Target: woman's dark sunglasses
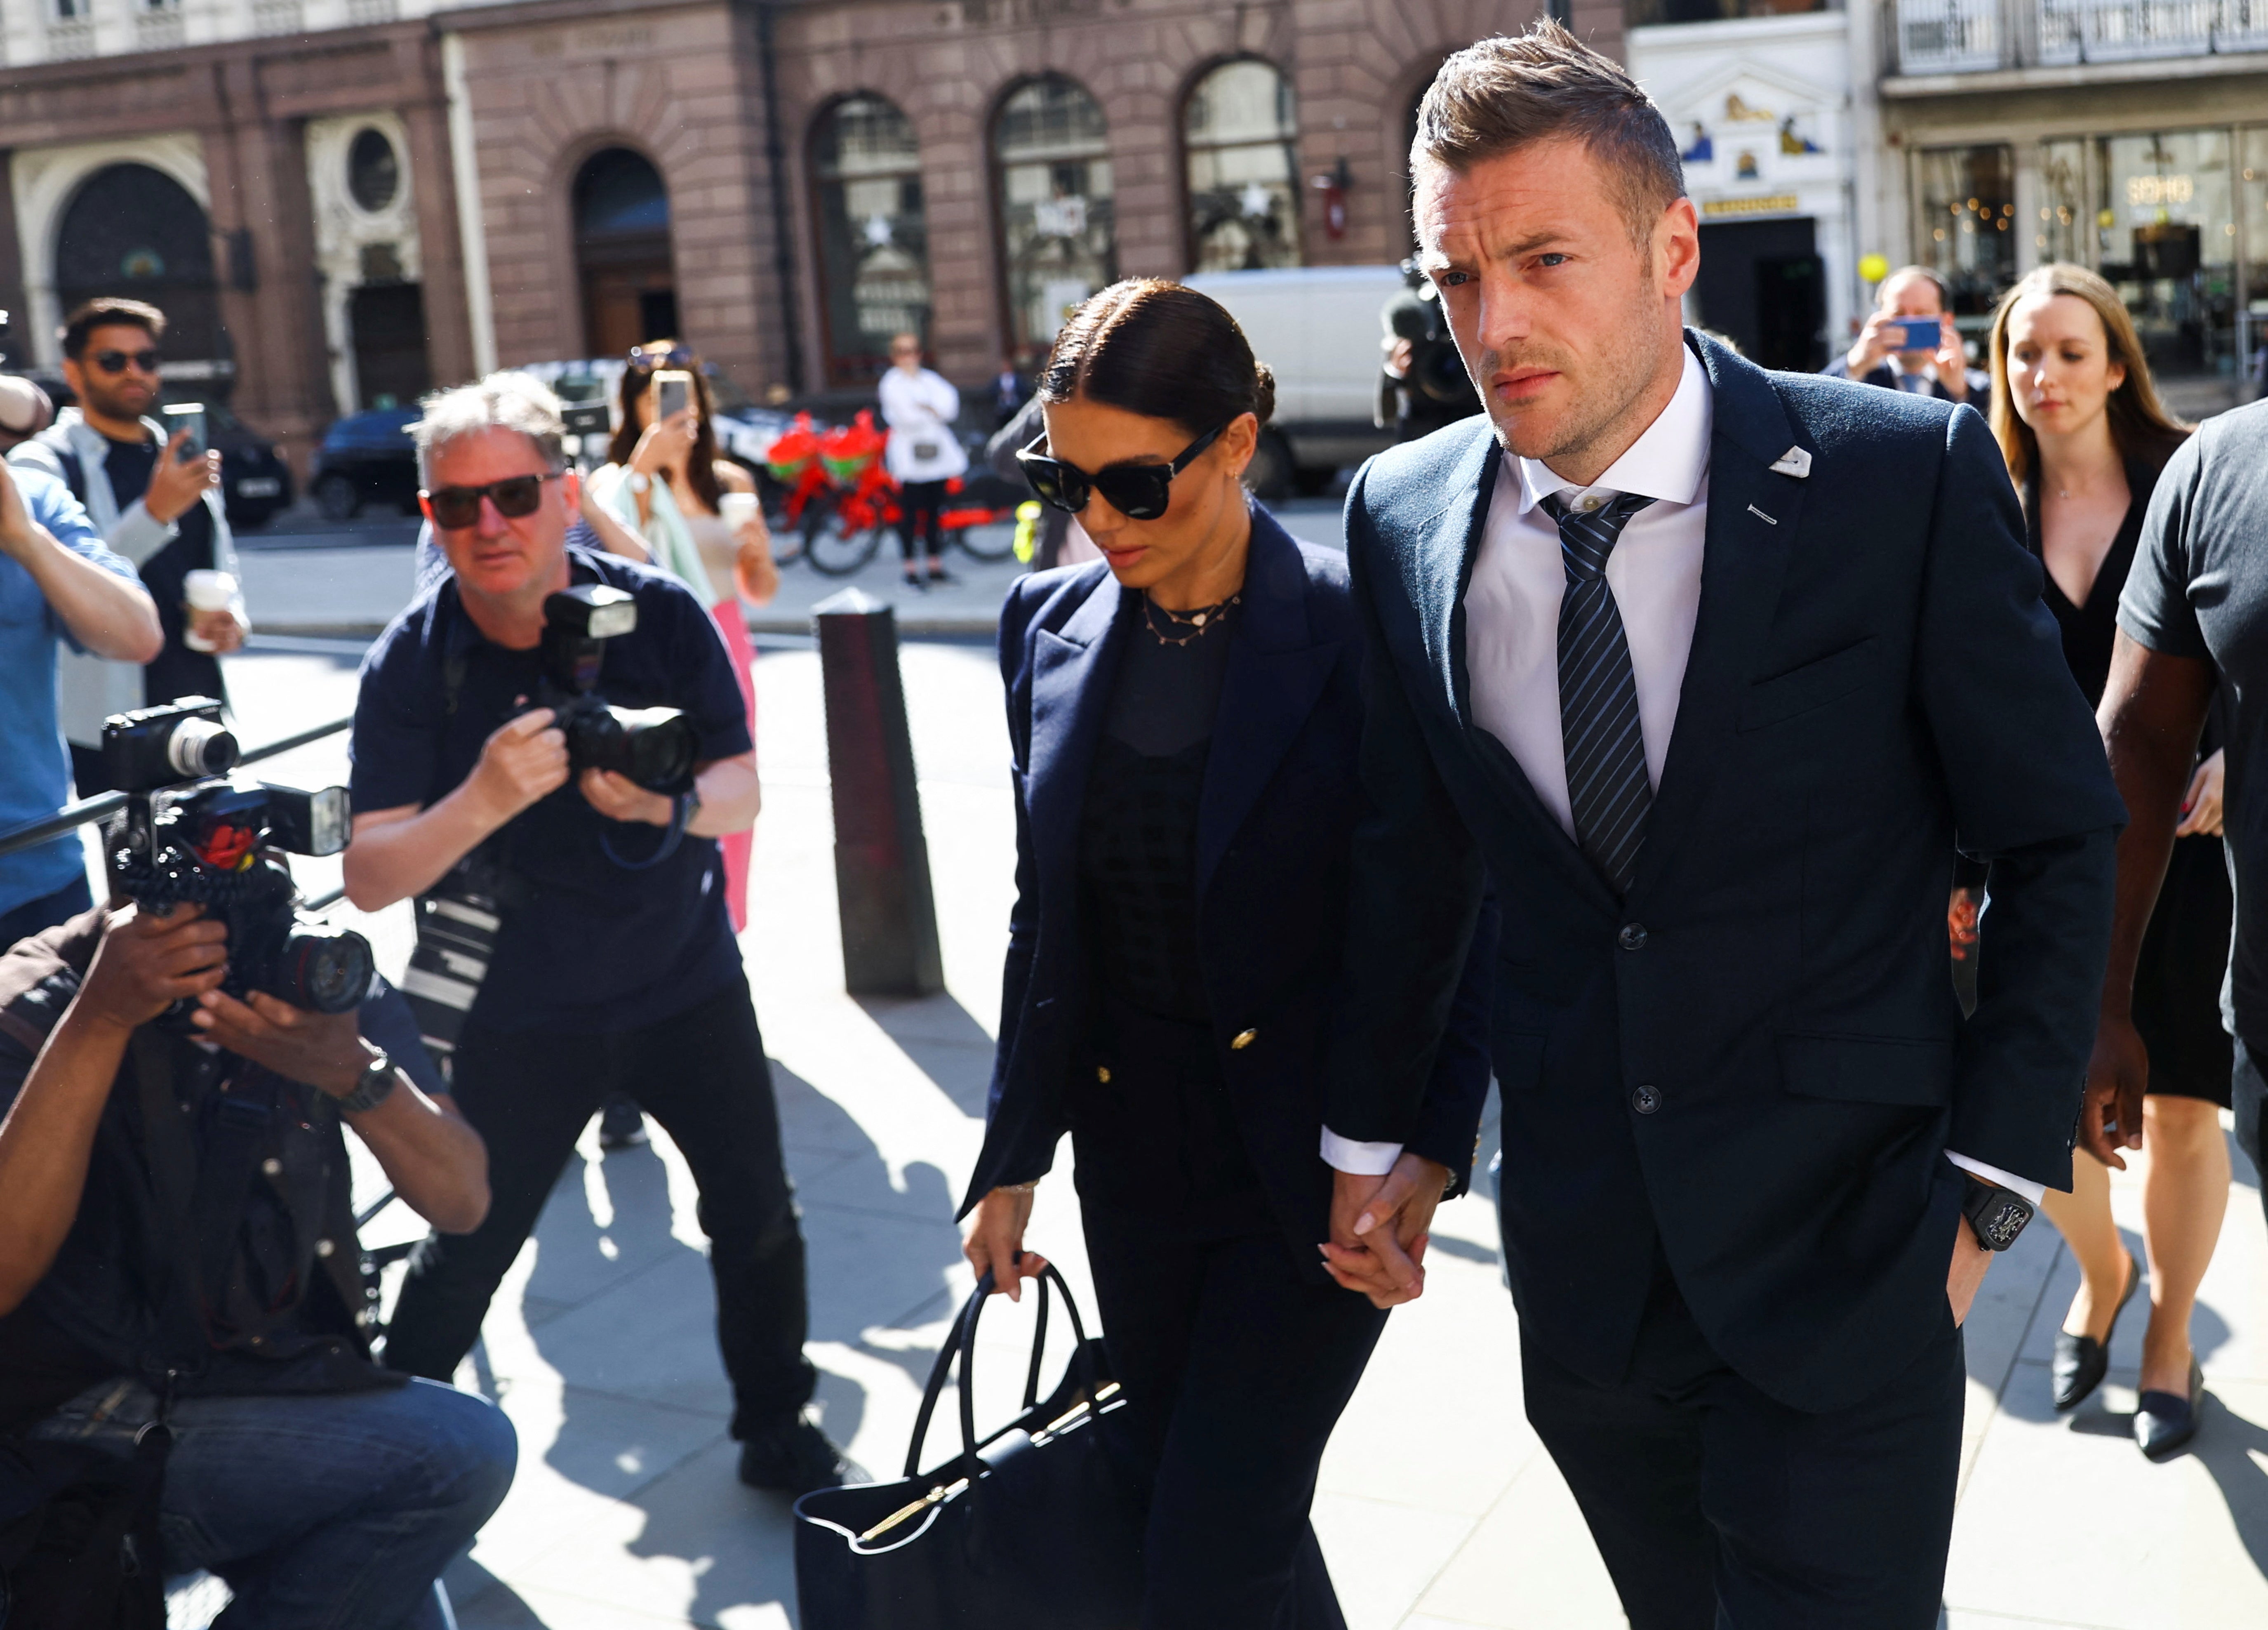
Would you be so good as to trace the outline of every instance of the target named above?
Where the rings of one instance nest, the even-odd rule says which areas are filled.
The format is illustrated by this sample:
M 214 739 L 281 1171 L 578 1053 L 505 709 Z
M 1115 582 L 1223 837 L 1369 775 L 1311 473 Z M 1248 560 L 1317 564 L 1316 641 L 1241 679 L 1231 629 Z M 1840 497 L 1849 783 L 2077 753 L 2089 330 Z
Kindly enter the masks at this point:
M 156 374 L 161 359 L 156 349 L 145 349 L 130 352 L 107 349 L 94 353 L 92 359 L 98 367 L 106 373 L 115 375 L 124 372 L 130 365 L 146 373 Z
M 1092 493 L 1099 492 L 1117 512 L 1133 520 L 1152 520 L 1162 516 L 1169 506 L 1171 484 L 1176 476 L 1211 446 L 1227 427 L 1225 424 L 1197 439 L 1167 464 L 1117 464 L 1094 474 L 1037 451 L 1047 439 L 1044 431 L 1015 455 L 1035 493 L 1047 505 L 1076 514 L 1085 510 Z
M 453 531 L 471 527 L 478 522 L 482 500 L 485 498 L 494 504 L 501 517 L 519 520 L 534 513 L 540 504 L 543 484 L 560 478 L 561 471 L 548 474 L 519 476 L 478 486 L 453 486 L 428 490 L 425 495 L 435 527 Z

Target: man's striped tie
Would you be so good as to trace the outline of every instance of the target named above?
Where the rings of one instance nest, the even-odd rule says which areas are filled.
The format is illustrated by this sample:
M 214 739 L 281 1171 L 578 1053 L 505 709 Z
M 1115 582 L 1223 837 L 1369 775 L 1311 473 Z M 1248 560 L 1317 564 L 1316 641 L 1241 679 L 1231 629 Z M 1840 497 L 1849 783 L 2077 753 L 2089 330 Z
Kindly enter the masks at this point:
M 1556 493 L 1542 503 L 1558 525 L 1566 581 L 1557 629 L 1557 666 L 1566 781 L 1579 845 L 1619 896 L 1626 895 L 1635 874 L 1651 793 L 1633 671 L 1619 610 L 1603 573 L 1609 557 L 1627 520 L 1654 500 L 1643 495 L 1624 494 L 1592 511 L 1571 507 Z

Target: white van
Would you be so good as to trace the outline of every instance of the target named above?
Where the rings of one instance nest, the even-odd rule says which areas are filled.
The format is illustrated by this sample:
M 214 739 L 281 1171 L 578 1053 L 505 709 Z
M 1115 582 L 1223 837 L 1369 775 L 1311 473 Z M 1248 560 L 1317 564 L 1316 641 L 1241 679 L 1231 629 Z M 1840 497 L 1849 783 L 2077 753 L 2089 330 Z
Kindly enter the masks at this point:
M 1182 281 L 1220 303 L 1238 320 L 1257 358 L 1272 370 L 1277 387 L 1275 413 L 1247 477 L 1263 498 L 1278 498 L 1298 488 L 1320 489 L 1340 467 L 1356 463 L 1392 444 L 1393 432 L 1374 424 L 1381 366 L 1381 311 L 1403 284 L 1397 266 L 1303 267 L 1190 275 Z

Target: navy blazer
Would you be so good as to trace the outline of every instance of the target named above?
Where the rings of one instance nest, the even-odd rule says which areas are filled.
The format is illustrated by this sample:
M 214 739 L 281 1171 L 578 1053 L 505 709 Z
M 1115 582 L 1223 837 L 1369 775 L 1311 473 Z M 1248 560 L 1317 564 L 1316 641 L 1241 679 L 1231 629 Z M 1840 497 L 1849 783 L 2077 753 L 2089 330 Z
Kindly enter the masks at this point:
M 1222 1070 L 1248 1151 L 1301 1272 L 1323 1280 L 1314 1245 L 1327 1236 L 1332 1174 L 1318 1154 L 1323 1118 L 1322 1055 L 1348 911 L 1352 830 L 1366 809 L 1359 767 L 1362 651 L 1342 555 L 1294 541 L 1256 505 L 1242 601 L 1226 626 L 1232 645 L 1201 795 L 1197 838 L 1199 956 Z M 986 1134 L 962 1214 L 991 1189 L 1047 1173 L 1066 1123 L 1064 1095 L 1094 1008 L 1090 961 L 1079 928 L 1079 837 L 1088 776 L 1125 640 L 1137 637 L 1141 596 L 1123 593 L 1105 564 L 1031 574 L 1016 584 L 1002 610 L 999 643 L 1013 754 L 1019 865 Z M 1476 1126 L 1487 1089 L 1486 977 L 1494 935 L 1490 905 L 1425 1077 L 1425 1104 L 1395 1140 L 1449 1169 L 1460 1190 L 1469 1183 Z
M 1944 1149 L 2064 1189 L 2109 942 L 2116 832 L 2124 817 L 2088 705 L 2071 677 L 1999 450 L 1976 412 L 1923 396 L 1760 369 L 1695 336 L 1714 395 L 1699 610 L 1673 734 L 1630 895 L 1618 901 L 1535 795 L 1510 753 L 1472 719 L 1462 604 L 1501 461 L 1485 421 L 1456 426 L 1373 460 L 1349 495 L 1349 545 L 1356 601 L 1373 649 L 1365 771 L 1382 813 L 1359 839 L 1360 900 L 1346 949 L 1352 981 L 1376 999 L 1346 1007 L 1329 1059 L 1329 1124 L 1348 1137 L 1389 1140 L 1418 1122 L 1429 1036 L 1458 979 L 1484 866 L 1503 910 L 1491 1038 L 1503 1105 L 1501 1220 L 1524 1331 L 1578 1372 L 1606 1383 L 1621 1378 L 1660 1253 L 1713 1349 L 1749 1381 L 1799 1409 L 1839 1408 L 1886 1383 L 1942 1327 L 1962 1181 Z M 1944 917 L 1955 847 L 1992 861 L 1977 1010 L 1964 1022 L 1949 982 Z

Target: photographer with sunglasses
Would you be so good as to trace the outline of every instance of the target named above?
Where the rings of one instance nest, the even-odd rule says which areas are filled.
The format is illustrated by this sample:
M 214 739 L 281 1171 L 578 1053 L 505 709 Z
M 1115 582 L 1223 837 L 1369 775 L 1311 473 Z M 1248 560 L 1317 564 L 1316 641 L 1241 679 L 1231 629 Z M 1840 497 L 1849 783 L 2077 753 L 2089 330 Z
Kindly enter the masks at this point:
M 9 462 L 59 477 L 84 506 L 106 545 L 133 565 L 156 601 L 166 640 L 155 660 L 141 667 L 72 653 L 63 659 L 57 679 L 62 717 L 80 797 L 107 789 L 99 749 L 102 720 L 111 714 L 197 694 L 226 699 L 219 656 L 241 649 L 249 626 L 239 595 L 228 606 L 200 610 L 188 605 L 188 579 L 192 572 L 217 572 L 239 579 L 236 553 L 220 492 L 220 453 L 189 449 L 188 431 L 169 432 L 154 416 L 162 398 L 160 346 L 167 324 L 163 312 L 144 302 L 107 296 L 84 303 L 70 314 L 63 332 L 63 374 L 77 403 L 61 411 L 51 426 L 8 453 Z
M 412 1375 L 447 1380 L 476 1339 L 496 1287 L 520 1250 L 585 1126 L 611 1092 L 627 1092 L 663 1125 L 692 1167 L 719 1306 L 718 1337 L 733 1388 L 742 1481 L 792 1495 L 843 1480 L 837 1451 L 803 1414 L 816 1377 L 802 1350 L 807 1324 L 804 1246 L 784 1164 L 772 1081 L 723 896 L 718 837 L 752 827 L 762 799 L 746 708 L 724 641 L 703 601 L 670 572 L 569 542 L 582 483 L 564 458 L 559 401 L 532 376 L 505 372 L 428 400 L 417 433 L 424 509 L 452 569 L 420 591 L 366 655 L 351 738 L 353 834 L 343 860 L 347 897 L 365 911 L 433 892 L 474 854 L 499 925 L 451 1058 L 451 1090 L 489 1148 L 493 1206 L 474 1233 L 430 1237 L 419 1249 L 389 1329 L 386 1363 Z M 635 597 L 636 625 L 604 641 L 603 694 L 624 708 L 680 708 L 699 738 L 692 791 L 672 797 L 595 766 L 574 774 L 565 738 L 541 695 L 546 600 L 571 585 L 605 584 Z
M 1012 1298 L 1043 1262 L 1023 1248 L 1035 1190 L 1070 1132 L 1089 1264 L 1148 1505 L 1142 1626 L 1345 1630 L 1308 1518 L 1321 1453 L 1384 1327 L 1387 1302 L 1335 1285 L 1316 1243 L 1327 1239 L 1332 1191 L 1321 1071 L 1352 880 L 1354 831 L 1368 808 L 1359 778 L 1362 644 L 1342 554 L 1293 540 L 1241 485 L 1275 387 L 1227 311 L 1177 283 L 1117 283 L 1081 305 L 1057 336 L 1036 387 L 1045 427 L 1020 460 L 1042 501 L 1076 515 L 1106 560 L 1024 577 L 1002 608 L 1000 644 L 1014 763 L 1019 864 L 987 1132 L 962 1214 L 976 1213 L 965 1254 Z M 1399 1159 L 1432 1201 L 1466 1183 L 1487 1072 L 1484 991 L 1496 933 L 1489 914 L 1476 933 L 1418 1129 Z M 1426 1252 L 1422 1221 L 1406 1258 L 1382 1235 L 1378 1244 L 1414 1276 Z M 1342 1270 L 1375 1265 L 1367 1248 L 1329 1258 Z

